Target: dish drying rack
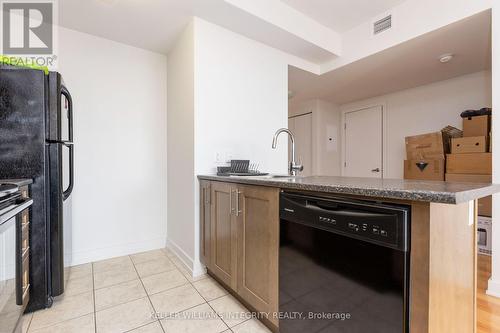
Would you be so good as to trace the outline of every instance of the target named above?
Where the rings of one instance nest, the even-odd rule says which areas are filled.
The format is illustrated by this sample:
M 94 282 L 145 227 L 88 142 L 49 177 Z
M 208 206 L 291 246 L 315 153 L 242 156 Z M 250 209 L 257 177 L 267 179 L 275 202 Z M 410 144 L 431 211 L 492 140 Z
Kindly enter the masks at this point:
M 230 166 L 217 167 L 217 175 L 220 176 L 261 176 L 268 175 L 268 173 L 264 173 L 259 171 L 259 163 L 250 163 L 250 160 L 230 160 Z

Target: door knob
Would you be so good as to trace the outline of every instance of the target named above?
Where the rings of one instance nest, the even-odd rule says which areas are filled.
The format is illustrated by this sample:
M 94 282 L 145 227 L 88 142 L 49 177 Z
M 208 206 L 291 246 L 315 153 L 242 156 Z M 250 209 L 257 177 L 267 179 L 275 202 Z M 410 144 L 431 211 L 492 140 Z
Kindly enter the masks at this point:
M 380 172 L 380 168 L 375 168 L 377 169 L 372 169 L 371 172 L 378 172 L 376 173 Z

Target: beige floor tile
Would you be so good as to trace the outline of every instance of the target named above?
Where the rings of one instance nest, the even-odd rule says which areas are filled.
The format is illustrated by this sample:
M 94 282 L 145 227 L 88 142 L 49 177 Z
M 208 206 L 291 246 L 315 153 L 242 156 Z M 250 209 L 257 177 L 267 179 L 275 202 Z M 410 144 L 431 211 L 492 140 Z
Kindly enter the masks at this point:
M 124 256 L 120 257 L 117 257 L 96 262 L 93 263 L 93 270 L 94 274 L 112 270 L 126 269 L 130 267 L 133 267 L 133 264 L 129 256 Z
M 88 291 L 92 291 L 93 289 L 93 278 L 92 274 L 81 277 L 75 278 L 71 278 L 66 282 L 65 287 L 64 294 L 67 296 L 75 295 L 83 293 Z
M 30 331 L 42 328 L 62 322 L 67 320 L 76 318 L 94 312 L 93 296 L 93 292 L 87 292 L 82 294 L 71 296 L 66 296 L 63 298 L 59 298 L 55 300 L 51 308 L 43 310 L 37 311 L 34 314 L 30 326 Z
M 205 303 L 177 314 L 174 317 L 165 319 L 161 321 L 162 325 L 165 329 L 166 332 L 187 333 L 217 333 L 222 332 L 228 329 L 227 325 L 221 320 L 209 305 Z
M 208 277 L 199 281 L 194 282 L 193 285 L 204 298 L 208 301 L 210 301 L 225 295 L 229 293 L 225 289 L 212 278 Z
M 145 288 L 148 294 L 150 295 L 154 294 L 183 285 L 188 283 L 187 279 L 177 270 L 166 272 L 149 276 L 142 279 Z
M 180 269 L 181 268 L 185 268 L 185 264 L 175 255 L 172 255 L 172 256 L 168 258 Z
M 271 331 L 263 324 L 258 320 L 256 319 L 251 319 L 239 324 L 231 329 L 234 333 L 271 333 Z
M 204 303 L 205 303 L 204 299 L 199 294 L 190 284 L 188 284 L 153 295 L 150 298 L 156 312 L 160 319 L 172 313 L 176 313 Z
M 227 295 L 208 302 L 212 307 L 229 327 L 235 326 L 251 318 L 251 315 L 249 311 L 231 295 Z
M 164 332 L 159 322 L 157 321 L 154 322 L 149 324 L 130 331 L 128 332 L 131 333 L 162 333 Z
M 68 320 L 55 325 L 50 326 L 39 330 L 30 330 L 30 333 L 69 333 L 67 332 L 76 333 L 95 333 L 94 315 L 95 314 L 91 313 L 90 314 L 80 317 Z
M 33 315 L 33 313 L 29 313 L 24 315 L 21 317 L 21 331 L 22 333 L 26 333 L 28 331 Z
M 165 252 L 160 249 L 156 250 L 155 250 L 134 254 L 130 256 L 134 264 L 138 264 L 149 261 L 161 258 L 166 256 Z
M 165 256 L 149 261 L 138 264 L 135 264 L 136 269 L 140 277 L 145 277 L 156 274 L 169 271 L 176 270 L 176 266 Z
M 126 282 L 108 287 L 96 290 L 95 293 L 95 303 L 96 311 L 98 311 L 124 303 L 139 299 L 147 296 L 143 286 L 140 280 L 131 280 L 133 281 Z
M 96 313 L 96 323 L 97 333 L 123 332 L 134 329 L 155 321 L 152 315 L 153 310 L 147 297 L 140 299 L 100 311 Z
M 85 264 L 68 267 L 65 268 L 65 278 L 70 279 L 75 279 L 82 278 L 87 276 L 92 275 L 92 263 L 87 263 L 89 264 Z
M 127 268 L 121 268 L 99 272 L 94 273 L 94 288 L 98 289 L 133 280 L 138 278 L 138 276 L 135 269 L 132 264 L 132 266 L 127 266 Z

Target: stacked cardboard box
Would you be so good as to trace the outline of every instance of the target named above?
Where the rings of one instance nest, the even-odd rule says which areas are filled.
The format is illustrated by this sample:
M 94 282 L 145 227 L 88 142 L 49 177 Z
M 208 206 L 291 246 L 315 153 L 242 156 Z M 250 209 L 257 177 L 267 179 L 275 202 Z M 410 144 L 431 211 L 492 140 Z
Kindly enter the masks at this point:
M 437 132 L 433 133 L 407 137 L 405 139 L 407 159 L 404 162 L 404 179 L 427 180 L 445 180 L 445 162 L 446 152 L 448 152 L 448 144 L 449 140 L 446 132 Z
M 463 118 L 463 138 L 453 138 L 451 141 L 451 154 L 447 154 L 446 174 L 445 181 L 464 182 L 490 183 L 492 179 L 492 165 L 489 141 L 490 135 L 491 121 L 490 116 L 485 115 L 467 118 Z M 478 205 L 479 215 L 484 216 L 491 217 L 491 197 L 487 197 L 479 200 Z

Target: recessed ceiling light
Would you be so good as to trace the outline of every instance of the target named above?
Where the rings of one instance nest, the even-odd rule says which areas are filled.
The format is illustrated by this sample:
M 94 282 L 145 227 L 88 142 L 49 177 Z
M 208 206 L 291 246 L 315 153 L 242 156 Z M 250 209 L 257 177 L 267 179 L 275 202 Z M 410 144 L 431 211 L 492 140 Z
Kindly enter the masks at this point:
M 439 57 L 439 61 L 442 63 L 446 63 L 452 60 L 454 56 L 453 54 L 449 53 L 448 54 L 444 54 Z

